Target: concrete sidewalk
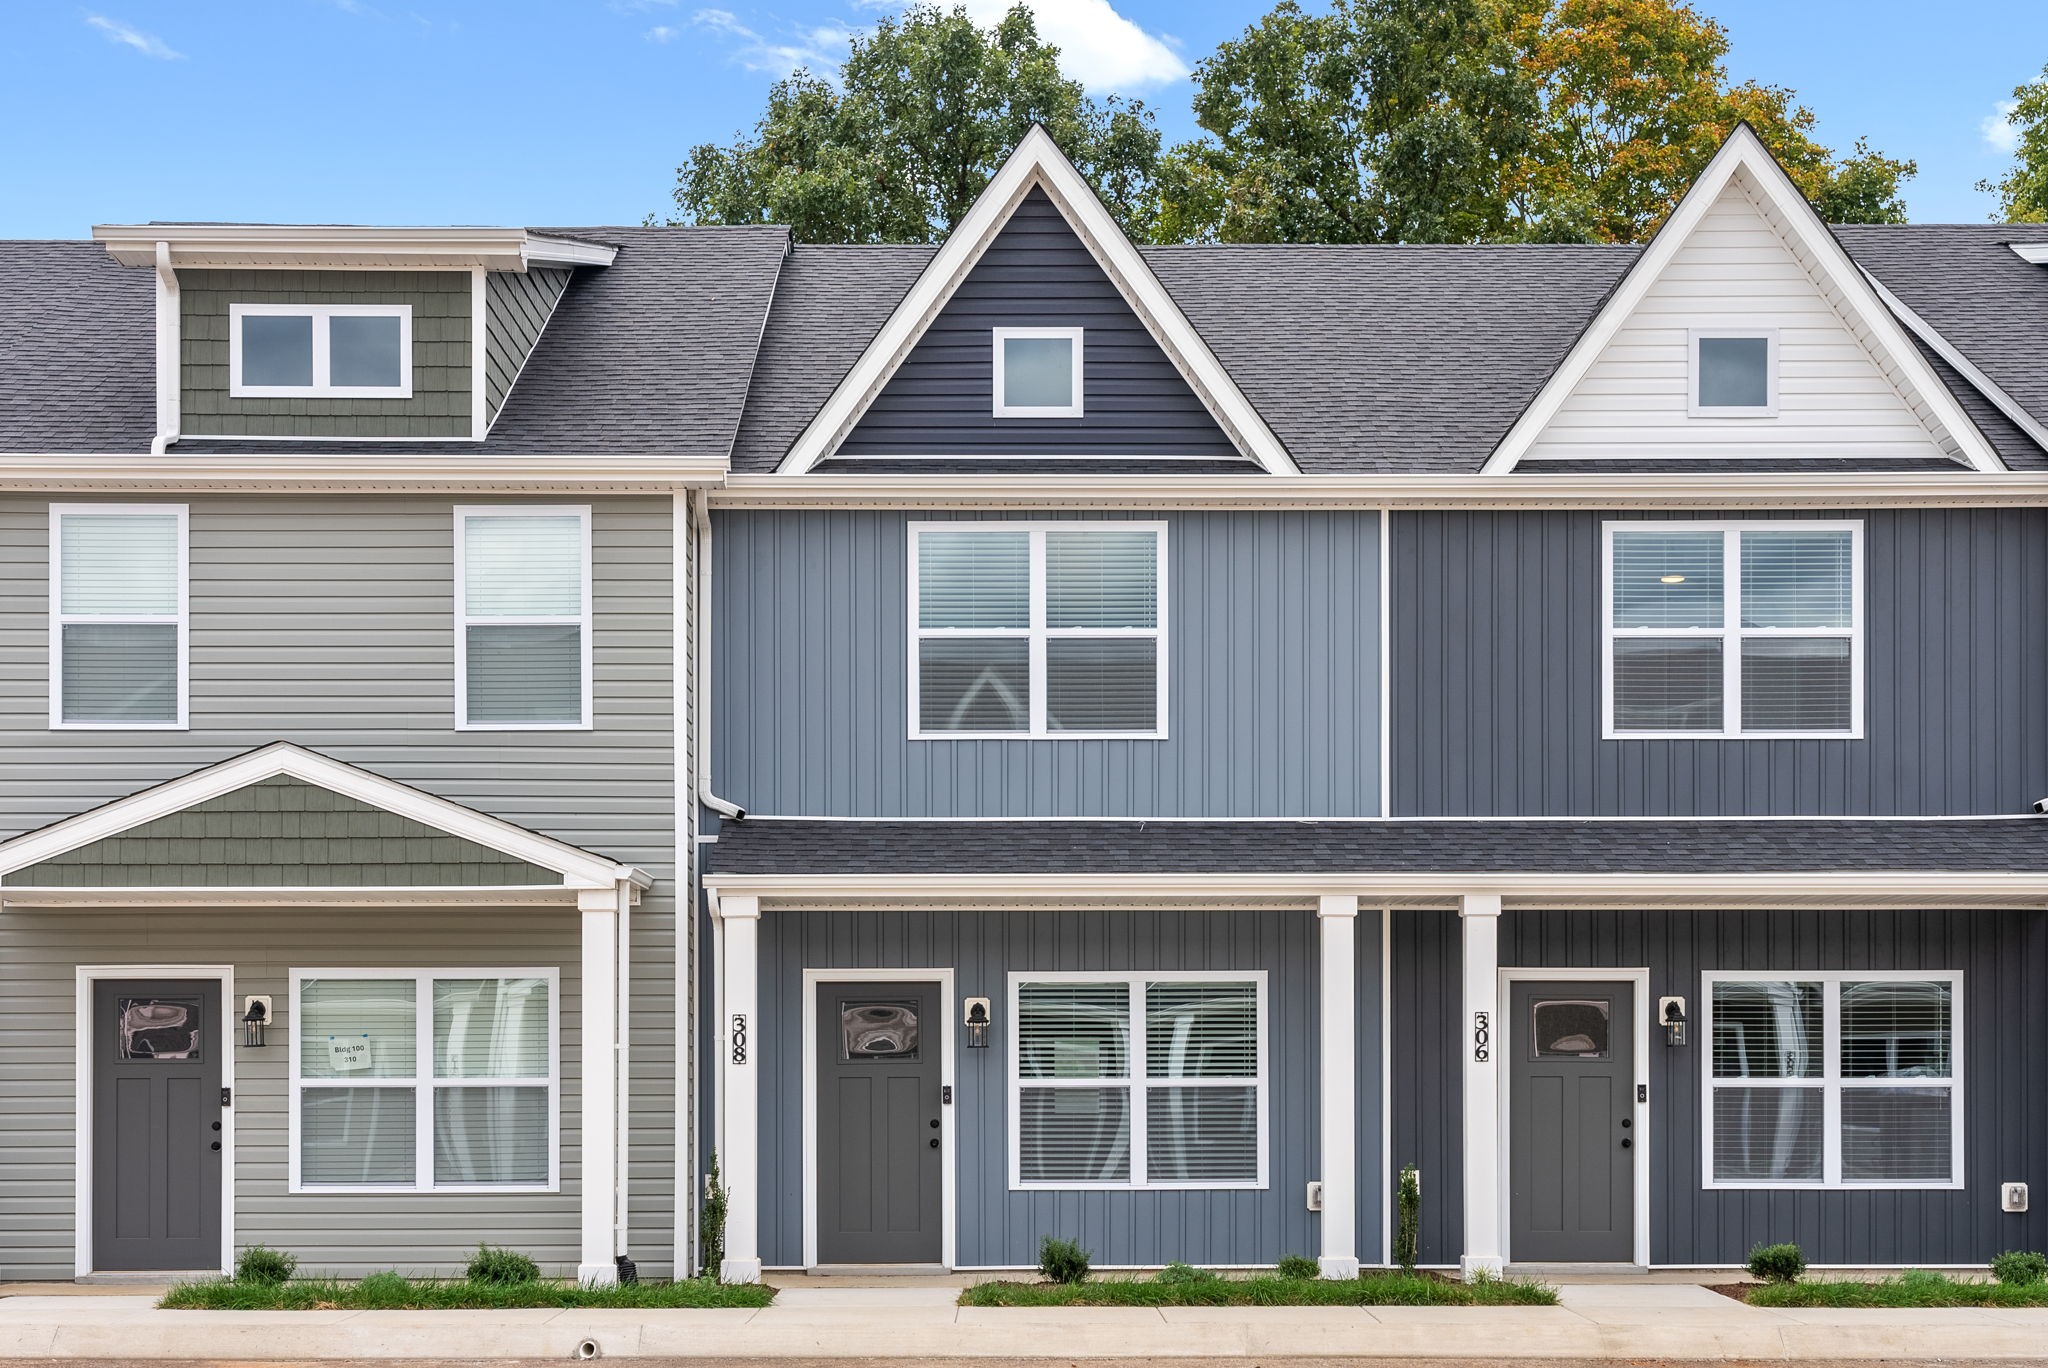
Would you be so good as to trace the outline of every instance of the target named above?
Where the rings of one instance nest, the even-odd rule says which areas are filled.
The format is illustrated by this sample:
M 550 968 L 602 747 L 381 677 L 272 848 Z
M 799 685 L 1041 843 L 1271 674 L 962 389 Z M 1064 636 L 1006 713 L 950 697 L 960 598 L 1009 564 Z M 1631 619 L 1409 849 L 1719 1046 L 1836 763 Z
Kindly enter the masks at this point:
M 1068 1363 L 1161 1359 L 1262 1362 L 1291 1359 L 1634 1359 L 1804 1361 L 2048 1358 L 2048 1310 L 1764 1310 L 1689 1284 L 1567 1284 L 1558 1307 L 1200 1308 L 981 1309 L 956 1307 L 957 1288 L 787 1288 L 767 1310 L 318 1312 L 157 1311 L 148 1297 L 0 1297 L 0 1359 L 206 1360 L 439 1359 L 568 1359 L 583 1340 L 593 1340 L 602 1356 L 727 1360 L 1056 1361 Z

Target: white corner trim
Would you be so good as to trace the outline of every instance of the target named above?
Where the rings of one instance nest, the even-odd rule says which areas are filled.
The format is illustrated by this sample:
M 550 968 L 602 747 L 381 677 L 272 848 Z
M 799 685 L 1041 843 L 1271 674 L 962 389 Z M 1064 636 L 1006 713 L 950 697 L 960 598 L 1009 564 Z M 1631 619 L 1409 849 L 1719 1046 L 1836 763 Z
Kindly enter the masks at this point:
M 1962 376 L 2003 414 L 2044 450 L 2048 452 L 2048 426 L 2044 424 L 1980 369 L 1920 315 L 1903 302 L 1865 267 L 1863 273 L 1870 286 L 1908 329 Z M 2048 264 L 2048 244 L 2041 244 L 2042 261 Z
M 471 377 L 471 440 L 482 441 L 487 434 L 489 424 L 487 406 L 488 338 L 488 272 L 481 267 L 474 267 L 470 273 L 471 305 L 471 323 L 469 345 Z
M 1872 344 L 1896 367 L 1976 471 L 1997 473 L 2006 467 L 1913 344 L 1902 325 L 1751 128 L 1740 123 L 1686 193 L 1575 344 L 1504 437 L 1482 469 L 1482 475 L 1511 473 L 1544 431 L 1737 173 L 1747 172 L 1747 184 L 1768 203 L 1839 290 L 1849 310 L 1870 331 Z
M 1210 410 L 1243 450 L 1270 474 L 1299 474 L 1291 458 L 1074 166 L 1040 126 L 1032 126 L 778 466 L 777 475 L 805 475 L 828 456 L 882 388 L 1033 185 L 1043 186 L 1159 343 L 1188 376 Z

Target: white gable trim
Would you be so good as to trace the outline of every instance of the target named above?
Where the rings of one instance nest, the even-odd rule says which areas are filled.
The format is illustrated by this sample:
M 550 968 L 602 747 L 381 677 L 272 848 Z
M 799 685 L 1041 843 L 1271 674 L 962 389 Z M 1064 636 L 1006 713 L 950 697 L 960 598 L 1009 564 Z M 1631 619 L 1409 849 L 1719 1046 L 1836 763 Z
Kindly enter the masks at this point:
M 1866 269 L 1862 272 L 1873 289 L 1905 326 L 1956 371 L 2044 450 L 2048 452 L 2048 429 L 1925 320 L 1895 295 L 1873 274 Z
M 645 888 L 652 880 L 642 872 L 459 804 L 285 742 L 277 742 L 137 793 L 0 844 L 0 883 L 5 875 L 273 777 L 290 777 L 343 795 L 563 875 L 565 889 L 616 889 L 622 881 Z
M 1512 472 L 1552 421 L 1739 171 L 1747 173 L 1746 182 L 1768 205 L 1837 290 L 1850 315 L 1868 331 L 1868 346 L 1904 380 L 1912 395 L 1974 470 L 1993 473 L 2006 467 L 1914 345 L 1902 325 L 1749 126 L 1742 123 L 1729 136 L 1565 358 L 1499 444 L 1482 470 L 1483 475 Z
M 1043 188 L 1182 374 L 1241 451 L 1272 474 L 1298 474 L 1290 455 L 1233 381 L 1087 183 L 1044 130 L 1034 124 L 777 467 L 777 474 L 805 474 L 829 456 L 868 408 L 1033 186 Z

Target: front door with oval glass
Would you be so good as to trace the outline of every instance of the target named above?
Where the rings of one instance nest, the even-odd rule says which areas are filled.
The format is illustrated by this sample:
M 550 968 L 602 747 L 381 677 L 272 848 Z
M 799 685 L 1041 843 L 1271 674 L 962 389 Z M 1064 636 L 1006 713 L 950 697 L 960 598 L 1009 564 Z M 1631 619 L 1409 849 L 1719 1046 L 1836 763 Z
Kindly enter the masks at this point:
M 223 1162 L 222 1054 L 232 1043 L 221 1038 L 221 984 L 211 980 L 101 980 L 94 983 L 91 1266 L 95 1272 L 212 1270 L 222 1266 L 221 1198 Z
M 943 1115 L 941 1057 L 947 1032 L 937 982 L 823 983 L 816 987 L 817 1053 L 817 1259 L 820 1264 L 939 1264 L 943 1258 Z
M 1509 1257 L 1516 1262 L 1630 1262 L 1634 1257 L 1635 1149 L 1637 1143 L 1634 1071 L 1633 984 L 1614 981 L 1517 981 L 1510 985 L 1510 1206 Z

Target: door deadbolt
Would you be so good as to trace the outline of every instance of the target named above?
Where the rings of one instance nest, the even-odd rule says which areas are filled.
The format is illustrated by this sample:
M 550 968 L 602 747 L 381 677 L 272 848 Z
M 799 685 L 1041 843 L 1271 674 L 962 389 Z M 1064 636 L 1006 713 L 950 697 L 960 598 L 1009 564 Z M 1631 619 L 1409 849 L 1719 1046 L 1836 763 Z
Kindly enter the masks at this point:
M 940 1140 L 934 1136 L 929 1142 L 929 1146 L 932 1148 L 940 1148 Z
M 941 1124 L 939 1119 L 934 1118 L 929 1121 L 930 1128 L 935 1129 L 940 1128 Z
M 1620 1142 L 1620 1147 L 1627 1149 L 1632 1147 L 1632 1139 L 1625 1137 Z
M 1628 1129 L 1632 1127 L 1632 1118 L 1623 1117 L 1620 1123 L 1623 1129 Z
M 217 1140 L 211 1143 L 211 1149 L 214 1151 L 221 1151 L 222 1145 L 220 1141 Z

